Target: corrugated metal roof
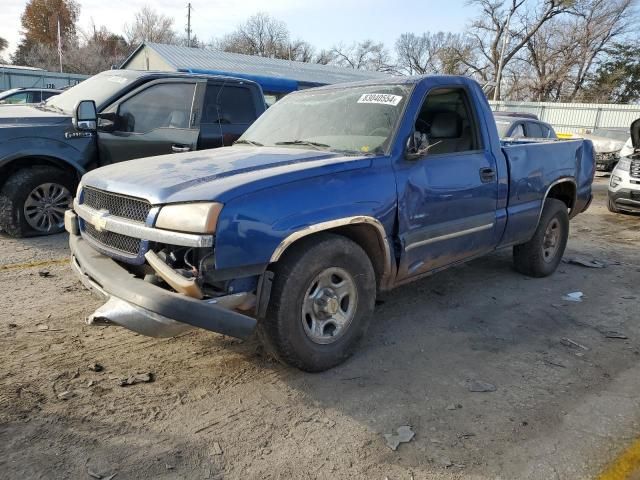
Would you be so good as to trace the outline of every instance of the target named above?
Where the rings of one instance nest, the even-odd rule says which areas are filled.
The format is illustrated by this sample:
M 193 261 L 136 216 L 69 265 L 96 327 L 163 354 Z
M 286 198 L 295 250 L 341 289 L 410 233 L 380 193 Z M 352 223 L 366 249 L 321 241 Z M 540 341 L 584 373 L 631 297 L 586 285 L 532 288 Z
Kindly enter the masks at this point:
M 371 79 L 380 79 L 390 77 L 384 73 L 350 69 L 345 68 L 254 56 L 232 53 L 222 51 L 152 43 L 145 43 L 138 50 L 145 45 L 155 51 L 168 63 L 178 70 L 186 70 L 190 69 L 232 72 L 269 77 L 295 80 L 299 82 L 315 84 L 331 84 Z M 126 60 L 122 68 L 126 68 Z

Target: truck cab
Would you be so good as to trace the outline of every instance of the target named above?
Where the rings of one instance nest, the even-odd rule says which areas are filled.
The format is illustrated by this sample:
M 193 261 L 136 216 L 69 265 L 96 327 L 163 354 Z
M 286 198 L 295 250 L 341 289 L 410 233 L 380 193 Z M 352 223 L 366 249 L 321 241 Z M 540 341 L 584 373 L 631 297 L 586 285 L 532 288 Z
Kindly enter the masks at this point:
M 161 72 L 111 70 L 94 76 L 39 105 L 25 106 L 0 106 L 0 170 L 0 228 L 15 237 L 56 233 L 64 228 L 64 211 L 69 208 L 79 179 L 83 174 L 92 169 L 136 158 L 214 148 L 231 145 L 266 108 L 260 86 L 248 80 L 227 77 Z

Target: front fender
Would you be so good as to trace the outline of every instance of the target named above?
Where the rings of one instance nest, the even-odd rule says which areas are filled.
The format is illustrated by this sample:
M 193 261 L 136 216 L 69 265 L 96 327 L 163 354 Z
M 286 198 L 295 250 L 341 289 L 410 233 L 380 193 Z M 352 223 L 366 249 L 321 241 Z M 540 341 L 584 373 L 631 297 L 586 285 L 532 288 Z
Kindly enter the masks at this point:
M 87 166 L 95 156 L 95 144 L 94 139 L 75 139 L 79 144 L 72 146 L 67 143 L 58 140 L 28 136 L 24 136 L 17 138 L 12 138 L 0 143 L 0 170 L 11 163 L 18 161 L 23 158 L 36 157 L 51 159 L 55 163 L 68 166 L 77 171 L 79 175 L 85 174 Z
M 330 176 L 319 176 L 272 187 L 237 198 L 226 204 L 219 218 L 215 244 L 215 261 L 217 270 L 254 267 L 265 268 L 273 261 L 277 261 L 284 251 L 296 238 L 344 224 L 365 217 L 380 227 L 386 237 L 391 235 L 396 217 L 396 190 L 395 179 L 389 158 L 382 157 L 372 162 L 372 166 L 364 169 L 335 173 Z M 305 232 L 301 236 L 295 232 Z

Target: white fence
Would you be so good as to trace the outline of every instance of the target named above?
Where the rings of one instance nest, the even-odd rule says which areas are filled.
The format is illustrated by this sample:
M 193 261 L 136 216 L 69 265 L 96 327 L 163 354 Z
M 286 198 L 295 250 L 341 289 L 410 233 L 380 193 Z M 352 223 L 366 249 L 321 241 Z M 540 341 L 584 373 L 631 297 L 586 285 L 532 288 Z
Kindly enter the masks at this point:
M 489 101 L 493 111 L 523 112 L 536 114 L 542 120 L 552 125 L 557 132 L 567 132 L 578 133 L 597 128 L 617 130 L 623 129 L 628 130 L 631 123 L 640 117 L 640 105 L 594 104 L 566 103 L 531 102 Z

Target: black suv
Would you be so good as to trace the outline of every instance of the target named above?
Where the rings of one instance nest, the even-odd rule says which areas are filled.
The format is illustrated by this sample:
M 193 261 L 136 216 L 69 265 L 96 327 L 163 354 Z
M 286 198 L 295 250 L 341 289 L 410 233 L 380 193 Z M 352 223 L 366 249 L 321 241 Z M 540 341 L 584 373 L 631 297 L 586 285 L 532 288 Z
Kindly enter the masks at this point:
M 39 105 L 0 105 L 0 158 L 0 228 L 10 235 L 17 237 L 57 233 L 64 229 L 64 212 L 71 204 L 78 179 L 88 170 L 129 159 L 231 145 L 266 108 L 261 87 L 254 82 L 229 77 L 146 71 L 110 70 L 90 78 Z

